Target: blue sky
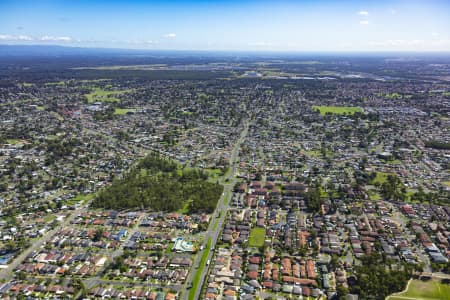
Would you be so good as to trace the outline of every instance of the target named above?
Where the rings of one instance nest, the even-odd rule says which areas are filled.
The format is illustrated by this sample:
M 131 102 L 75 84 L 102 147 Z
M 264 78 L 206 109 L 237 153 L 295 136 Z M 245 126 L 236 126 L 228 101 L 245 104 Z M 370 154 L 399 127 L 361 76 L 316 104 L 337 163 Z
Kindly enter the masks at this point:
M 450 51 L 450 1 L 440 0 L 412 0 L 332 1 L 328 0 L 266 1 L 232 1 L 146 1 L 128 0 L 90 1 L 82 0 L 66 1 L 0 0 L 0 44 L 44 44 L 91 47 L 150 49 L 199 50 L 303 51 Z

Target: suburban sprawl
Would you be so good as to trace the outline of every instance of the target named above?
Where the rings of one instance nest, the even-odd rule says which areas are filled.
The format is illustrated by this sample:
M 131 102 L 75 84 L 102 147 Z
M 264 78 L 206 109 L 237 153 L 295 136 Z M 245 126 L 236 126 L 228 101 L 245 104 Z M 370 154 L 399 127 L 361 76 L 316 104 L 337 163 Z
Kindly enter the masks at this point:
M 450 57 L 436 55 L 336 56 L 264 56 L 179 53 L 147 56 L 131 52 L 127 55 L 38 57 L 34 59 L 5 54 L 0 59 L 0 299 L 149 299 L 166 300 L 335 299 L 450 300 Z

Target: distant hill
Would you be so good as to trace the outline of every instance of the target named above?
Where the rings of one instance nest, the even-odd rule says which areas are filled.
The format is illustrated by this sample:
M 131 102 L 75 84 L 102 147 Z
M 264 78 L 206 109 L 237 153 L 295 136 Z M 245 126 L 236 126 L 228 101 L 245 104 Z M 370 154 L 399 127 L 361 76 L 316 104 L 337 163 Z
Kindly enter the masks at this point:
M 0 44 L 0 56 L 10 56 L 19 57 L 23 56 L 40 57 L 53 57 L 82 56 L 124 56 L 129 57 L 180 58 L 200 59 L 209 58 L 223 58 L 238 57 L 242 59 L 246 59 L 249 57 L 255 57 L 260 56 L 264 57 L 271 56 L 284 56 L 284 54 L 253 52 L 231 51 L 208 51 L 178 50 L 128 49 L 114 48 L 100 48 L 78 47 L 74 47 L 54 45 L 4 45 Z

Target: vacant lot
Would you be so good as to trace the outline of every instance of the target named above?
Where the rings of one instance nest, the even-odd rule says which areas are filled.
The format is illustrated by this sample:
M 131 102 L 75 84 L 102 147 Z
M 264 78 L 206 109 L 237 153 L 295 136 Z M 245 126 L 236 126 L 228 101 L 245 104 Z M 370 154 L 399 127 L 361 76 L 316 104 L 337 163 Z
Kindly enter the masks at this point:
M 264 228 L 253 228 L 250 233 L 249 240 L 248 245 L 249 243 L 249 247 L 260 247 L 264 245 L 265 238 L 266 232 Z
M 387 300 L 410 300 L 414 299 L 423 300 L 431 300 L 450 299 L 450 285 L 442 283 L 438 280 L 430 280 L 426 281 L 416 280 L 412 280 L 408 287 L 407 291 L 396 294 L 392 296 L 387 297 Z
M 353 114 L 357 112 L 363 112 L 363 109 L 359 107 L 336 106 L 312 106 L 313 110 L 317 110 L 319 111 L 321 115 L 325 115 L 326 113 L 337 114 Z

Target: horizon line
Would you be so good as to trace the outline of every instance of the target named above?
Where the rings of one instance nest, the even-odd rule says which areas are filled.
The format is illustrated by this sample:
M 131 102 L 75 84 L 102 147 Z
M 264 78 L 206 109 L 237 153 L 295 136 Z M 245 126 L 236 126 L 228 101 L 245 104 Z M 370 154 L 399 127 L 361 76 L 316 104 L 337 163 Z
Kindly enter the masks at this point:
M 49 47 L 84 50 L 101 50 L 132 51 L 149 52 L 147 53 L 156 52 L 197 52 L 212 53 L 216 52 L 225 53 L 258 53 L 265 54 L 263 53 L 272 54 L 312 54 L 316 53 L 321 54 L 332 54 L 336 53 L 345 54 L 450 54 L 450 50 L 441 51 L 439 50 L 370 50 L 366 49 L 356 50 L 282 50 L 278 49 L 274 50 L 256 49 L 181 49 L 159 48 L 150 49 L 146 48 L 133 48 L 111 47 L 94 47 L 70 45 L 48 44 L 17 44 L 1 43 L 0 47 Z

